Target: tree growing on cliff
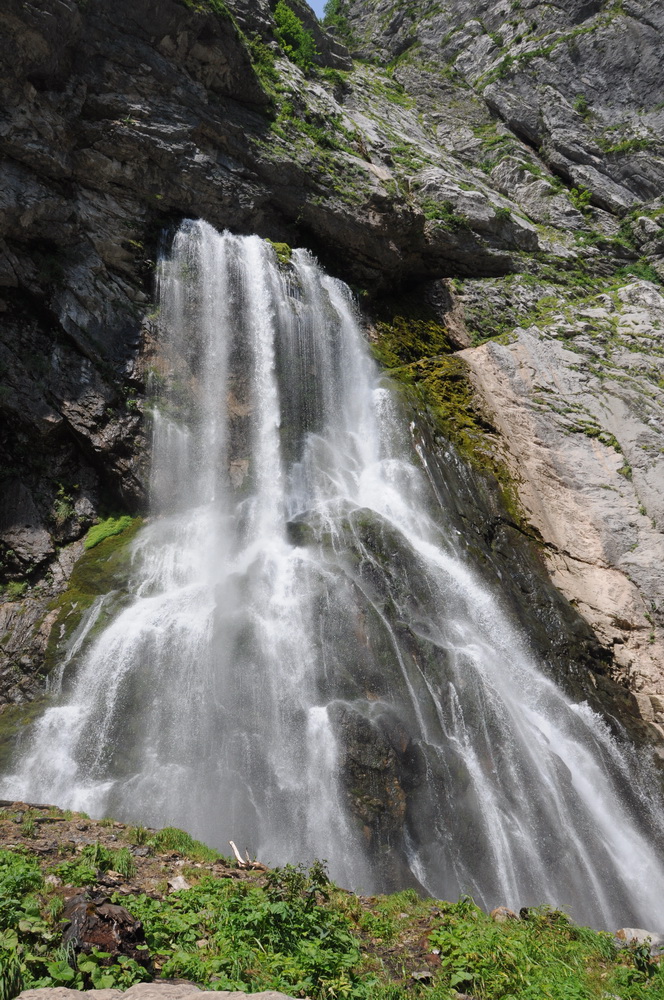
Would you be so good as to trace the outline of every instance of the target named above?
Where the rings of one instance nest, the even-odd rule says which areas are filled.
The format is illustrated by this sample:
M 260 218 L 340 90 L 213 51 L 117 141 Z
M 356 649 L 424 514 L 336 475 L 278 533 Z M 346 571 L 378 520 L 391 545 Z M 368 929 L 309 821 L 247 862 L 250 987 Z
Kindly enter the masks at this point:
M 286 56 L 306 73 L 310 71 L 318 55 L 313 35 L 306 29 L 296 15 L 283 0 L 279 0 L 274 11 L 277 38 Z

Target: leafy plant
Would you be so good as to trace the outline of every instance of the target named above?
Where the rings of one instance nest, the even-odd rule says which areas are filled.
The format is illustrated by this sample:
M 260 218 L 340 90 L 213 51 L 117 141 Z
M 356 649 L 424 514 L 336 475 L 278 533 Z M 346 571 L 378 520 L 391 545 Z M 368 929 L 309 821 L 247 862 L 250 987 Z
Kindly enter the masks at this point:
M 73 497 L 67 492 L 62 484 L 58 484 L 58 488 L 53 508 L 55 521 L 60 526 L 74 516 L 75 512 Z
M 592 196 L 592 192 L 580 185 L 578 187 L 574 187 L 569 191 L 570 200 L 576 209 L 585 214 L 588 210 Z
M 348 44 L 352 44 L 352 30 L 347 15 L 345 0 L 327 0 L 324 8 L 323 23 L 328 28 L 334 28 L 341 39 Z
M 98 842 L 85 846 L 79 858 L 70 862 L 65 862 L 52 869 L 55 874 L 68 884 L 84 886 L 93 884 L 97 881 L 98 873 L 113 870 L 127 878 L 133 877 L 136 870 L 135 861 L 128 848 L 124 847 L 116 850 L 108 849 Z
M 23 978 L 21 970 L 21 966 L 19 958 L 15 950 L 7 950 L 0 945 L 0 1000 L 13 1000 L 23 988 Z
M 448 200 L 440 202 L 429 199 L 425 199 L 420 203 L 426 219 L 430 221 L 440 221 L 445 223 L 448 227 L 453 229 L 464 228 L 468 226 L 468 221 L 466 217 L 455 213 L 452 203 Z
M 24 581 L 11 581 L 1 589 L 10 601 L 16 600 L 24 595 L 24 594 L 28 588 L 28 583 Z
M 573 103 L 573 107 L 585 120 L 590 114 L 590 107 L 587 98 L 582 94 L 578 94 Z

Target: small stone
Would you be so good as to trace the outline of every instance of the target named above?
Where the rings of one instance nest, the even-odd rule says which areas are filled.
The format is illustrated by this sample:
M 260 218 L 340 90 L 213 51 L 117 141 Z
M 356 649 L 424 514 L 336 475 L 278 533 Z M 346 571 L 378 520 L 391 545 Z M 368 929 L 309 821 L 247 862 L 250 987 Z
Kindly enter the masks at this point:
M 168 884 L 172 892 L 176 891 L 185 890 L 191 888 L 191 886 L 183 876 L 179 875 L 169 880 Z
M 516 913 L 507 907 L 503 906 L 500 906 L 491 911 L 490 916 L 493 921 L 501 923 L 519 919 Z

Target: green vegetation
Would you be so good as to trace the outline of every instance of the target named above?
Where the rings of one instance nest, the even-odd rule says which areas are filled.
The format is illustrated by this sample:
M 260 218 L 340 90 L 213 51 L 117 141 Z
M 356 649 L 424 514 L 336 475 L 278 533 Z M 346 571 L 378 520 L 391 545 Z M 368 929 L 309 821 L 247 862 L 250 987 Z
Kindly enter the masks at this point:
M 257 34 L 256 37 L 244 39 L 252 65 L 261 86 L 265 93 L 273 98 L 279 83 L 279 74 L 276 67 L 273 53 Z
M 1 587 L 0 588 L 0 592 L 10 601 L 17 600 L 24 595 L 28 588 L 28 583 L 24 581 L 11 581 Z
M 291 263 L 292 256 L 292 248 L 287 243 L 281 242 L 274 242 L 268 239 L 266 241 L 271 245 L 276 255 L 278 261 L 281 266 L 284 267 Z
M 436 431 L 453 443 L 461 455 L 475 467 L 488 474 L 496 481 L 506 510 L 517 524 L 524 523 L 516 488 L 508 469 L 498 452 L 495 428 L 489 423 L 477 402 L 467 363 L 457 354 L 451 354 L 452 346 L 433 309 L 413 296 L 404 296 L 397 302 L 384 304 L 382 312 L 375 322 L 376 339 L 372 345 L 372 352 L 389 376 L 401 386 L 407 398 L 417 410 L 428 414 Z
M 146 842 L 159 851 L 176 851 L 193 861 L 213 862 L 223 857 L 219 852 L 194 839 L 186 832 L 180 829 L 172 827 L 168 827 L 159 831 L 153 838 Z
M 603 137 L 597 140 L 597 143 L 604 152 L 609 154 L 624 155 L 629 153 L 647 150 L 651 146 L 651 142 L 647 138 L 641 137 L 628 138 L 617 141 L 611 141 L 611 138 Z
M 87 533 L 84 540 L 84 546 L 86 550 L 92 549 L 105 539 L 112 536 L 119 535 L 132 525 L 132 518 L 128 515 L 124 515 L 116 518 L 111 517 L 91 527 Z
M 85 613 L 92 605 L 96 598 L 116 590 L 122 591 L 127 584 L 131 563 L 131 543 L 142 523 L 142 518 L 121 517 L 116 519 L 110 518 L 116 525 L 122 521 L 126 522 L 120 530 L 106 532 L 102 538 L 95 541 L 92 547 L 86 544 L 85 551 L 74 567 L 66 590 L 51 603 L 48 610 L 57 610 L 58 614 L 51 630 L 45 658 L 46 669 L 50 670 L 60 655 Z M 105 616 L 101 616 L 95 627 L 99 628 L 108 621 L 108 614 L 113 613 L 110 603 Z M 102 528 L 107 522 L 94 527 Z
M 588 210 L 592 196 L 592 192 L 580 185 L 577 187 L 572 187 L 569 193 L 570 200 L 576 209 L 585 214 Z
M 205 989 L 253 992 L 268 988 L 316 1000 L 401 1000 L 453 1000 L 461 991 L 481 1000 L 598 1000 L 617 995 L 623 1000 L 663 1000 L 664 972 L 645 944 L 618 951 L 611 935 L 574 925 L 564 913 L 544 907 L 522 911 L 522 915 L 497 924 L 467 896 L 452 904 L 421 898 L 411 889 L 390 896 L 358 897 L 329 883 L 324 864 L 291 866 L 238 878 L 218 878 L 200 869 L 196 885 L 161 898 L 159 893 L 112 896 L 143 924 L 146 941 L 144 965 L 123 956 L 115 958 L 95 948 L 87 956 L 62 945 L 62 897 L 57 887 L 45 881 L 45 874 L 82 875 L 86 881 L 112 862 L 116 871 L 121 853 L 88 844 L 79 860 L 53 866 L 23 850 L 0 850 L 0 1000 L 12 1000 L 21 989 L 60 985 L 81 989 L 127 986 L 156 977 L 188 979 Z
M 453 229 L 468 228 L 468 221 L 465 216 L 455 213 L 454 208 L 451 202 L 447 200 L 440 202 L 429 199 L 425 199 L 420 203 L 426 219 L 430 221 L 439 221 L 444 223 L 449 228 Z
M 347 16 L 347 0 L 327 0 L 324 10 L 323 23 L 326 28 L 332 28 L 339 39 L 351 49 L 355 42 L 355 37 L 350 23 Z
M 274 13 L 274 18 L 277 38 L 286 56 L 306 73 L 309 73 L 319 54 L 316 48 L 313 36 L 309 31 L 304 28 L 303 24 L 283 0 L 278 0 Z
M 628 283 L 634 280 L 647 280 L 660 285 L 663 283 L 663 279 L 654 267 L 647 259 L 644 258 L 616 269 L 613 277 L 622 283 Z
M 213 13 L 220 16 L 231 18 L 231 14 L 224 0 L 181 0 L 182 3 L 190 9 L 202 14 Z
M 63 524 L 75 515 L 74 500 L 71 494 L 67 492 L 63 484 L 58 484 L 58 487 L 53 507 L 55 523 L 59 526 Z M 76 491 L 79 486 L 75 486 L 71 488 Z
M 98 842 L 84 847 L 79 857 L 73 861 L 61 863 L 53 868 L 53 874 L 60 878 L 65 884 L 76 886 L 83 886 L 95 884 L 99 872 L 105 872 L 111 870 L 118 872 L 126 878 L 132 878 L 136 870 L 134 858 L 126 847 L 115 850 L 107 849 Z
M 590 107 L 587 98 L 582 94 L 578 94 L 573 103 L 573 107 L 585 120 L 589 117 L 591 113 Z

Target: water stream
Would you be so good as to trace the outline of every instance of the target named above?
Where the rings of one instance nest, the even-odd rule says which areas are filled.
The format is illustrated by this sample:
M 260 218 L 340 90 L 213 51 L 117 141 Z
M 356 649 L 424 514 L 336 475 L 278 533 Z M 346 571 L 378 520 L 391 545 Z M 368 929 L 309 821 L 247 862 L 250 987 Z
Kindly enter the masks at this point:
M 391 387 L 380 380 L 364 344 L 348 288 L 324 274 L 306 251 L 295 251 L 289 267 L 280 266 L 270 245 L 257 238 L 220 235 L 205 223 L 184 223 L 159 274 L 161 358 L 157 367 L 151 519 L 133 543 L 131 598 L 96 636 L 92 611 L 73 640 L 76 653 L 57 674 L 55 698 L 19 750 L 12 773 L 0 780 L 0 794 L 153 825 L 176 824 L 224 850 L 230 838 L 269 864 L 325 857 L 336 881 L 368 891 L 417 884 L 433 895 L 450 899 L 469 891 L 483 906 L 557 903 L 595 926 L 664 926 L 664 873 L 661 862 L 662 818 L 640 780 L 634 759 L 586 704 L 574 704 L 538 669 L 527 643 L 460 551 Z

